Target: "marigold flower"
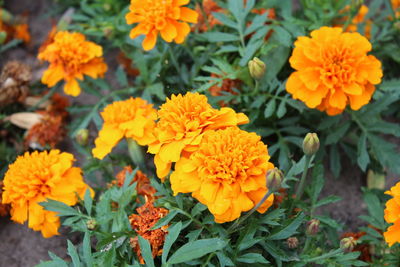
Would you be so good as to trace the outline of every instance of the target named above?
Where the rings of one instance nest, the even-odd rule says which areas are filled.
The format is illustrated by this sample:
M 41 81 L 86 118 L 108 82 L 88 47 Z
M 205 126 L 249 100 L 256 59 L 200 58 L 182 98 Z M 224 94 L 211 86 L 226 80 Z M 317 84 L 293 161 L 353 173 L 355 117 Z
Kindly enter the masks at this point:
M 54 39 L 57 33 L 57 25 L 53 24 L 53 25 L 46 38 L 44 42 L 43 42 L 39 48 L 39 53 L 43 52 L 46 48 L 46 47 L 54 42 Z
M 358 10 L 358 12 L 353 18 L 351 22 L 344 31 L 349 32 L 357 32 L 358 28 L 358 24 L 365 23 L 364 34 L 367 39 L 370 39 L 371 35 L 371 31 L 372 21 L 370 20 L 365 20 L 365 18 L 369 10 L 369 8 L 365 5 L 361 5 Z M 334 25 L 338 27 L 343 27 L 348 18 L 347 16 L 344 16 Z M 344 13 L 349 12 L 351 7 L 348 5 L 339 13 Z
M 30 37 L 29 29 L 27 24 L 19 24 L 14 26 L 14 37 L 15 39 L 19 39 L 23 41 L 24 43 L 29 44 L 31 40 L 31 35 Z
M 154 130 L 156 141 L 150 144 L 147 152 L 155 154 L 154 160 L 157 170 L 157 174 L 159 178 L 164 178 L 169 173 L 172 163 L 178 161 L 182 154 L 190 153 L 196 150 L 204 133 L 209 130 L 221 129 L 232 126 L 248 123 L 248 117 L 242 113 L 236 113 L 233 109 L 229 108 L 214 109 L 207 101 L 206 96 L 189 92 L 184 95 L 172 95 L 160 108 L 158 112 L 159 119 Z
M 168 225 L 162 227 L 154 230 L 150 230 L 159 220 L 168 214 L 168 210 L 161 208 L 155 208 L 152 202 L 147 202 L 143 205 L 135 210 L 139 213 L 137 214 L 132 214 L 129 218 L 133 231 L 134 230 L 142 237 L 147 240 L 148 240 L 151 246 L 153 258 L 157 256 L 161 255 L 164 242 L 165 238 L 168 233 L 167 229 Z M 131 245 L 137 254 L 141 264 L 144 264 L 144 262 L 138 242 L 138 238 L 136 237 L 130 240 Z
M 394 224 L 389 226 L 386 232 L 383 233 L 385 240 L 388 244 L 390 246 L 397 242 L 400 242 L 400 182 L 384 193 L 394 197 L 386 202 L 386 206 L 384 212 L 384 217 L 387 223 Z
M 400 15 L 400 0 L 391 0 L 392 8 L 394 10 L 396 18 L 397 17 L 399 17 Z
M 40 122 L 32 126 L 28 131 L 24 138 L 24 142 L 26 147 L 30 147 L 35 149 L 39 148 L 43 149 L 46 147 L 55 148 L 58 143 L 62 141 L 66 133 L 63 122 L 62 117 L 58 116 L 54 116 L 44 115 Z
M 41 60 L 49 61 L 50 65 L 48 69 L 43 73 L 42 82 L 50 87 L 53 86 L 61 80 L 65 80 L 64 92 L 69 95 L 74 96 L 80 95 L 81 89 L 77 80 L 83 80 L 85 75 L 95 78 L 102 77 L 107 70 L 107 66 L 104 62 L 102 56 L 102 47 L 92 42 L 87 41 L 84 35 L 80 33 L 71 33 L 64 31 L 60 31 L 55 35 L 54 40 L 51 44 L 47 45 L 45 49 L 39 53 L 38 58 Z
M 92 151 L 95 158 L 103 159 L 122 138 L 131 138 L 136 141 L 140 145 L 146 145 L 149 143 L 154 141 L 153 133 L 153 129 L 155 126 L 155 121 L 157 117 L 157 113 L 153 106 L 146 101 L 140 98 L 132 98 L 127 100 L 114 102 L 105 107 L 105 108 L 101 115 L 104 120 L 103 126 L 99 133 L 98 137 L 95 141 L 95 147 Z
M 28 226 L 36 231 L 41 231 L 43 237 L 47 238 L 58 234 L 58 229 L 61 224 L 56 212 L 46 211 L 39 203 L 50 199 L 62 202 L 70 206 L 75 205 L 78 200 L 76 194 L 83 198 L 85 192 L 89 187 L 84 183 L 80 168 L 72 167 L 72 163 L 74 159 L 73 155 L 68 153 L 61 153 L 58 149 L 49 151 L 39 152 L 36 151 L 31 154 L 27 151 L 23 156 L 19 156 L 14 163 L 10 165 L 4 179 L 4 188 L 2 204 L 11 204 L 11 220 L 22 224 L 28 219 Z
M 192 193 L 192 196 L 208 207 L 209 211 L 214 215 L 216 223 L 222 223 L 232 221 L 239 217 L 242 212 L 248 211 L 254 207 L 264 196 L 268 191 L 266 183 L 266 177 L 267 171 L 274 168 L 273 164 L 269 162 L 270 157 L 268 154 L 267 147 L 263 143 L 260 136 L 241 130 L 237 127 L 230 127 L 223 130 L 209 131 L 204 134 L 198 149 L 189 156 L 184 156 L 176 163 L 175 170 L 170 177 L 171 186 L 175 195 L 179 193 Z M 274 196 L 272 194 L 258 209 L 259 213 L 264 213 L 273 203 Z
M 6 204 L 3 204 L 2 201 L 3 184 L 3 183 L 2 179 L 1 181 L 0 179 L 0 217 L 7 216 L 9 213 L 10 209 L 10 205 Z
M 131 0 L 130 11 L 126 16 L 126 20 L 128 24 L 139 23 L 130 31 L 130 38 L 134 39 L 140 35 L 144 34 L 146 36 L 142 43 L 143 49 L 147 51 L 153 49 L 156 43 L 158 34 L 167 42 L 175 41 L 178 44 L 183 43 L 190 30 L 188 23 L 196 23 L 198 19 L 198 15 L 195 11 L 183 6 L 188 4 L 190 0 Z
M 373 49 L 369 41 L 358 33 L 342 33 L 342 28 L 323 27 L 319 29 L 311 32 L 311 38 L 303 36 L 297 39 L 293 53 L 289 60 L 291 65 L 296 71 L 290 75 L 286 85 L 287 91 L 292 94 L 294 99 L 298 99 L 302 101 L 310 108 L 316 108 L 322 111 L 326 111 L 331 116 L 339 114 L 350 104 L 351 109 L 357 110 L 369 102 L 375 90 L 375 84 L 379 84 L 383 75 L 381 67 L 381 62 L 373 56 L 366 54 Z
M 155 195 L 157 191 L 156 190 L 155 188 L 151 186 L 149 178 L 143 173 L 139 170 L 136 173 L 136 174 L 131 183 L 137 182 L 136 190 L 138 195 L 141 195 L 145 197 L 146 201 L 152 202 L 153 201 L 157 198 Z M 118 187 L 122 187 L 125 181 L 126 176 L 127 174 L 131 174 L 133 171 L 131 167 L 132 166 L 125 166 L 116 176 L 116 180 L 112 181 L 111 185 L 112 184 L 114 184 L 118 186 Z M 139 199 L 136 200 L 139 202 Z

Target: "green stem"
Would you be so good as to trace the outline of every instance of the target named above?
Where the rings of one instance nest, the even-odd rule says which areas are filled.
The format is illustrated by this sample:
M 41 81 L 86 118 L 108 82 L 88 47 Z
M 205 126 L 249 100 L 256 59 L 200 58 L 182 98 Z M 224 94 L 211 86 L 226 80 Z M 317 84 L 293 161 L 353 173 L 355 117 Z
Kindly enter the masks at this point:
M 296 191 L 296 196 L 295 200 L 300 200 L 302 195 L 304 191 L 304 187 L 307 176 L 308 171 L 309 167 L 312 157 L 313 156 L 307 155 L 306 156 L 306 160 L 302 176 L 298 187 Z
M 305 251 L 306 252 L 309 248 L 311 243 L 311 236 L 308 235 L 306 239 L 305 245 L 302 251 L 302 253 L 303 255 Z
M 212 253 L 210 253 L 205 263 L 204 261 L 204 265 L 203 263 L 202 266 L 203 267 L 207 266 L 210 261 L 215 254 L 214 252 Z
M 269 190 L 264 196 L 257 204 L 257 205 L 252 208 L 248 213 L 238 220 L 237 220 L 229 227 L 227 231 L 230 233 L 234 232 L 241 223 L 242 223 L 258 209 L 269 197 L 273 192 L 271 191 L 273 190 Z
M 253 93 L 253 95 L 257 95 L 257 94 L 259 90 L 260 84 L 258 80 L 255 80 L 255 85 Z
M 130 138 L 127 138 L 128 148 L 129 155 L 132 160 L 135 164 L 137 166 L 142 170 L 144 170 L 146 169 L 145 162 L 142 149 L 137 143 L 136 141 Z

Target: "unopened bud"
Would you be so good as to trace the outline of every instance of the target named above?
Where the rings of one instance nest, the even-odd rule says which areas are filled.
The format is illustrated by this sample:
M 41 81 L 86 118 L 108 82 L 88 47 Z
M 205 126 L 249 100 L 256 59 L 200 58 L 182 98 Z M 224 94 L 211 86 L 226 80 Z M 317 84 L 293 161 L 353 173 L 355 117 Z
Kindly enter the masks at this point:
M 267 186 L 269 190 L 276 191 L 280 189 L 281 187 L 282 181 L 284 177 L 282 172 L 277 168 L 276 167 L 267 171 Z
M 250 74 L 254 79 L 259 80 L 264 76 L 266 70 L 266 66 L 265 63 L 258 58 L 256 57 L 253 58 L 253 59 L 249 61 L 248 66 Z
M 345 237 L 347 238 L 343 238 L 340 242 L 340 248 L 343 249 L 344 252 L 349 252 L 353 251 L 354 248 L 357 243 L 357 241 L 352 237 Z
M 88 229 L 90 230 L 94 230 L 96 228 L 97 224 L 96 220 L 92 219 L 91 219 L 87 221 L 86 224 Z
M 307 227 L 306 231 L 308 235 L 315 235 L 319 232 L 319 228 L 320 222 L 318 219 L 313 219 L 307 222 Z
M 86 129 L 80 129 L 77 133 L 75 138 L 77 143 L 83 146 L 87 145 L 88 143 L 89 131 Z
M 319 139 L 316 133 L 308 133 L 305 137 L 303 141 L 303 151 L 306 155 L 310 156 L 315 154 L 319 149 L 320 145 Z
M 289 237 L 286 241 L 286 243 L 288 247 L 288 248 L 293 249 L 297 248 L 298 246 L 299 241 L 298 240 L 296 237 Z

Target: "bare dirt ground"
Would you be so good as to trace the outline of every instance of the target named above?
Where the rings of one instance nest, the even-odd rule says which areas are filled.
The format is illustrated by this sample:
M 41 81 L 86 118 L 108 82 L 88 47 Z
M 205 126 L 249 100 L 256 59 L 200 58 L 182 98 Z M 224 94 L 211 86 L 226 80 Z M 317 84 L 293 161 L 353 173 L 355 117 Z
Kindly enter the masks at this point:
M 48 253 L 49 250 L 63 258 L 66 257 L 66 243 L 67 237 L 73 241 L 77 241 L 77 237 L 68 233 L 68 229 L 61 229 L 62 235 L 46 239 L 42 238 L 41 234 L 30 229 L 26 225 L 22 225 L 11 222 L 8 218 L 0 218 L 0 267 L 27 267 L 34 266 L 42 260 L 49 259 Z M 355 167 L 342 162 L 345 171 L 339 179 L 335 179 L 330 173 L 326 175 L 327 179 L 323 194 L 324 197 L 333 194 L 342 197 L 343 201 L 329 206 L 320 212 L 323 213 L 329 213 L 336 219 L 347 226 L 346 231 L 355 230 L 364 223 L 358 219 L 358 215 L 365 214 L 366 210 L 365 203 L 363 205 L 361 187 L 365 185 L 366 178 L 364 174 Z M 11 59 L 17 59 L 31 65 L 35 72 L 40 76 L 40 69 L 44 68 L 36 59 L 37 51 L 38 47 L 46 37 L 47 33 L 51 27 L 51 18 L 45 14 L 51 9 L 51 0 L 13 0 L 11 1 L 6 1 L 6 7 L 14 14 L 21 14 L 28 11 L 29 17 L 29 24 L 32 37 L 32 44 L 27 48 L 22 46 L 8 51 L 0 57 L 0 67 L 6 62 Z M 395 184 L 399 179 L 392 175 L 387 182 L 387 188 Z M 84 99 L 86 104 L 87 98 L 83 96 L 73 101 L 80 102 Z M 71 152 L 71 147 L 66 144 L 65 148 Z

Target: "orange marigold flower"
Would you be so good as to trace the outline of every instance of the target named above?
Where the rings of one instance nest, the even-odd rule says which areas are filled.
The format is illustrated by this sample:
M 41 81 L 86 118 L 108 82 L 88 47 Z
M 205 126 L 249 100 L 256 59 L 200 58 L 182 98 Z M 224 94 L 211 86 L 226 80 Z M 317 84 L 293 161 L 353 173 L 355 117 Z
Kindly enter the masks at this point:
M 399 17 L 400 15 L 400 0 L 391 0 L 392 8 L 394 10 L 396 18 L 397 17 Z
M 198 15 L 195 11 L 183 6 L 188 4 L 190 0 L 131 0 L 130 11 L 126 16 L 126 20 L 128 24 L 139 23 L 130 31 L 130 38 L 134 39 L 140 35 L 144 34 L 146 36 L 142 43 L 143 49 L 147 51 L 153 49 L 156 43 L 158 34 L 160 33 L 162 38 L 167 42 L 175 41 L 177 44 L 183 43 L 190 30 L 188 23 L 196 23 L 198 19 Z
M 27 24 L 19 24 L 14 26 L 14 38 L 22 40 L 23 42 L 27 44 L 30 43 L 31 39 L 30 32 L 29 34 L 29 29 Z
M 153 106 L 146 101 L 140 98 L 132 98 L 127 100 L 114 102 L 105 107 L 105 108 L 101 115 L 104 120 L 103 126 L 99 133 L 98 137 L 95 141 L 95 148 L 92 150 L 93 156 L 102 160 L 123 137 L 133 139 L 140 145 L 146 145 L 154 140 L 153 131 L 157 117 L 157 113 Z
M 269 162 L 270 157 L 266 146 L 258 135 L 241 130 L 237 127 L 231 127 L 223 130 L 211 131 L 206 132 L 203 137 L 198 149 L 189 156 L 184 156 L 176 163 L 175 170 L 170 177 L 171 186 L 175 195 L 179 193 L 192 193 L 192 196 L 208 207 L 209 211 L 214 215 L 216 223 L 222 223 L 232 221 L 239 217 L 242 212 L 248 211 L 254 207 L 264 196 L 268 191 L 266 183 L 266 177 L 267 171 L 274 168 L 273 164 Z M 272 194 L 258 209 L 259 213 L 264 213 L 273 203 L 274 196 Z
M 52 43 L 47 46 L 43 51 L 39 53 L 38 58 L 41 60 L 49 61 L 50 65 L 48 69 L 43 73 L 42 82 L 50 87 L 53 86 L 61 80 L 65 80 L 64 92 L 69 95 L 74 96 L 79 96 L 81 89 L 77 80 L 83 80 L 85 75 L 95 78 L 102 77 L 107 70 L 107 66 L 104 62 L 102 56 L 102 47 L 92 42 L 87 41 L 84 35 L 80 33 L 70 33 L 65 31 L 61 31 L 56 34 Z
M 3 204 L 2 201 L 3 186 L 3 182 L 4 181 L 0 180 L 0 217 L 7 216 L 9 213 L 10 209 L 10 205 L 6 204 Z
M 131 183 L 137 182 L 136 191 L 137 189 L 137 194 L 145 197 L 146 201 L 153 202 L 157 197 L 155 197 L 156 192 L 157 192 L 155 188 L 151 186 L 149 178 L 143 173 L 139 170 L 136 173 L 136 174 Z M 131 167 L 132 166 L 125 166 L 116 176 L 116 180 L 111 182 L 113 183 L 111 184 L 115 184 L 119 187 L 122 187 L 125 181 L 126 176 L 127 174 L 131 174 L 133 171 Z M 139 199 L 136 200 L 139 202 Z
M 211 29 L 216 25 L 221 24 L 213 15 L 212 13 L 216 13 L 224 11 L 224 9 L 219 6 L 218 5 L 215 1 L 211 0 L 203 0 L 201 6 L 197 2 L 196 7 L 196 11 L 199 15 L 198 19 L 198 23 L 193 27 L 201 32 L 205 32 L 210 29 Z
M 188 92 L 184 96 L 180 95 L 173 95 L 162 105 L 158 111 L 159 120 L 154 130 L 156 141 L 150 144 L 148 149 L 149 153 L 155 154 L 154 160 L 157 170 L 157 174 L 159 178 L 164 178 L 169 173 L 172 163 L 178 161 L 182 154 L 186 154 L 195 151 L 200 143 L 203 135 L 206 131 L 224 128 L 248 123 L 248 117 L 242 113 L 236 113 L 233 109 L 229 108 L 214 109 L 208 102 L 206 96 L 195 93 Z
M 387 223 L 394 224 L 389 226 L 386 232 L 383 233 L 386 242 L 391 246 L 398 241 L 400 244 L 400 182 L 399 182 L 389 190 L 384 193 L 394 197 L 386 202 L 386 206 L 384 212 L 384 217 Z
M 129 219 L 132 229 L 136 231 L 140 236 L 149 241 L 152 251 L 153 259 L 157 256 L 161 255 L 163 246 L 165 238 L 168 233 L 167 229 L 168 225 L 154 230 L 150 229 L 162 218 L 168 214 L 168 210 L 161 208 L 155 208 L 152 202 L 147 202 L 143 205 L 135 210 L 139 213 L 129 216 Z M 141 264 L 145 264 L 143 258 L 141 254 L 140 247 L 138 243 L 138 238 L 136 237 L 130 240 L 131 245 L 137 254 Z
M 358 28 L 358 25 L 365 22 L 364 34 L 367 39 L 370 39 L 371 35 L 371 31 L 372 21 L 370 20 L 365 20 L 365 16 L 366 16 L 369 10 L 369 8 L 365 5 L 361 5 L 358 11 L 358 13 L 354 17 L 351 22 L 344 31 L 349 32 L 357 32 Z M 338 27 L 343 27 L 343 25 L 349 17 L 345 16 L 344 16 L 334 25 Z M 339 13 L 348 13 L 350 10 L 350 6 L 348 5 Z
M 39 48 L 39 53 L 43 52 L 46 48 L 46 47 L 54 42 L 54 39 L 56 35 L 57 31 L 57 25 L 53 24 L 53 25 L 45 40 Z
M 373 56 L 367 54 L 372 48 L 370 42 L 364 37 L 358 33 L 343 33 L 341 28 L 323 27 L 310 33 L 312 38 L 302 36 L 297 39 L 293 53 L 289 60 L 291 65 L 296 71 L 289 76 L 286 86 L 287 91 L 292 94 L 294 99 L 298 99 L 302 101 L 310 108 L 316 108 L 332 116 L 342 113 L 349 103 L 352 110 L 357 110 L 369 102 L 375 90 L 375 84 L 379 84 L 383 75 L 381 67 L 381 62 Z
M 76 194 L 83 198 L 84 194 L 89 187 L 84 183 L 80 168 L 72 167 L 72 163 L 74 159 L 73 155 L 68 153 L 61 153 L 58 149 L 49 151 L 39 152 L 36 151 L 31 154 L 27 151 L 23 156 L 19 156 L 14 163 L 10 165 L 4 179 L 4 188 L 2 204 L 11 204 L 11 219 L 21 224 L 28 220 L 28 226 L 34 230 L 42 232 L 43 237 L 47 238 L 58 234 L 58 229 L 61 224 L 56 212 L 46 211 L 39 203 L 50 199 L 62 202 L 70 206 L 75 205 L 78 200 Z

